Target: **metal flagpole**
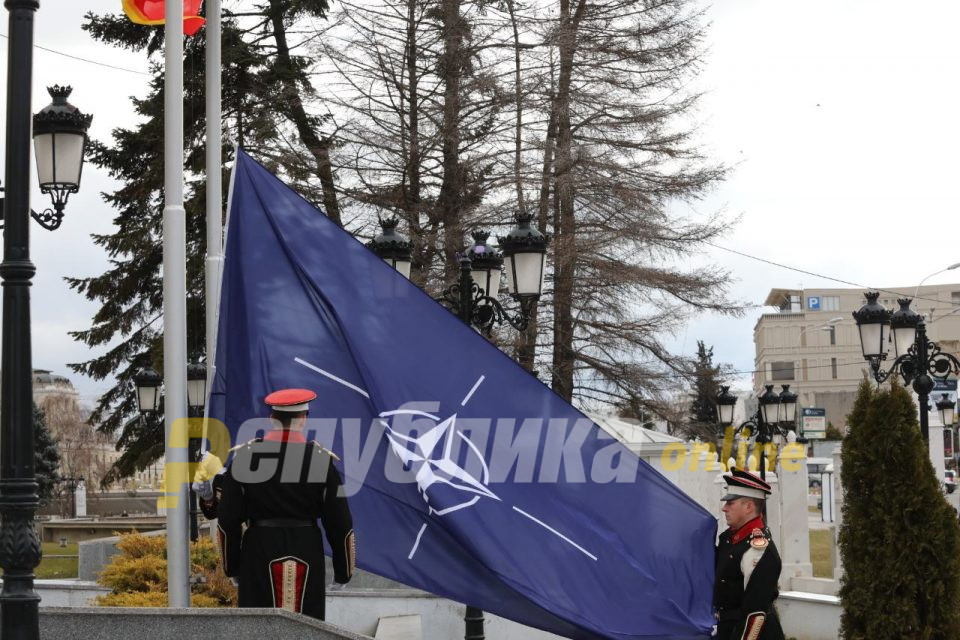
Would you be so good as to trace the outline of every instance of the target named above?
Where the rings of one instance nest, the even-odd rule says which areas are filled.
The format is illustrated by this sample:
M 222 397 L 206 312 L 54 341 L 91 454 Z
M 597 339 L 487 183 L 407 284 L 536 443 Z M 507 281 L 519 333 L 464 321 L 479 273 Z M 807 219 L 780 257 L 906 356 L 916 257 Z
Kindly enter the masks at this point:
M 207 0 L 206 5 L 206 123 L 207 127 L 206 156 L 207 177 L 206 202 L 207 255 L 205 264 L 206 296 L 206 350 L 207 390 L 211 389 L 215 371 L 214 362 L 219 296 L 220 275 L 223 260 L 222 205 L 221 165 L 222 161 L 221 97 L 221 0 Z
M 206 190 L 206 224 L 207 254 L 205 264 L 205 318 L 206 386 L 207 396 L 204 400 L 204 417 L 209 416 L 209 392 L 212 388 L 215 372 L 215 349 L 218 324 L 219 289 L 223 257 L 222 206 L 222 132 L 221 109 L 221 39 L 221 0 L 208 0 L 206 4 L 205 64 L 206 152 L 207 183 Z M 209 437 L 206 431 L 208 424 L 204 421 L 204 439 L 199 447 L 203 450 L 209 450 Z M 191 446 L 191 453 L 198 450 Z
M 164 375 L 165 397 L 164 405 L 166 477 L 174 482 L 165 488 L 167 503 L 167 562 L 169 607 L 190 607 L 188 528 L 188 484 L 181 481 L 186 474 L 173 471 L 187 468 L 188 447 L 171 447 L 171 434 L 175 420 L 187 418 L 186 387 L 186 261 L 185 212 L 183 204 L 183 161 L 184 153 L 183 130 L 183 0 L 166 0 L 165 11 L 164 197 L 163 224 L 163 271 Z

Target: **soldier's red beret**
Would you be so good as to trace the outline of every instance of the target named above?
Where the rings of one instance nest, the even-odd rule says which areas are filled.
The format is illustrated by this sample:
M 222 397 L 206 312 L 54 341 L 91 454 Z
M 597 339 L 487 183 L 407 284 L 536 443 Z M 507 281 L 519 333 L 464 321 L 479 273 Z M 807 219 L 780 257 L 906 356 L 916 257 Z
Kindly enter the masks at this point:
M 274 391 L 264 399 L 265 404 L 269 405 L 274 411 L 297 412 L 306 411 L 309 407 L 308 403 L 317 397 L 316 393 L 307 389 L 292 388 Z

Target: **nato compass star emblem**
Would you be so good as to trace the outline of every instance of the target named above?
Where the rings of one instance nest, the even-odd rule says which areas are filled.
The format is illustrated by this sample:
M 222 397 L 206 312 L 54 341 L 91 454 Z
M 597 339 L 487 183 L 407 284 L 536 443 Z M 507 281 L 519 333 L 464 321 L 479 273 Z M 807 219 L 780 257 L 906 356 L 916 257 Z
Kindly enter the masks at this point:
M 379 417 L 392 451 L 408 470 L 416 468 L 415 477 L 419 492 L 426 503 L 430 516 L 441 516 L 473 506 L 482 498 L 503 502 L 489 487 L 489 468 L 479 448 L 465 435 L 456 428 L 457 413 L 445 419 L 427 412 L 411 409 L 380 412 Z M 387 420 L 400 415 L 431 419 L 436 425 L 417 437 L 407 436 L 393 429 Z M 453 459 L 453 447 L 456 438 L 462 439 L 479 462 L 481 470 L 480 477 L 474 476 Z M 543 528 L 596 562 L 597 556 L 533 515 L 516 506 L 512 506 L 512 510 Z M 335 375 L 299 358 L 295 358 L 295 362 L 369 399 L 369 394 L 361 388 Z M 407 559 L 413 559 L 429 523 L 424 523 L 417 534 Z M 461 407 L 465 406 L 486 378 L 481 375 L 461 402 Z
M 484 497 L 500 500 L 488 487 L 489 469 L 482 455 L 474 443 L 461 432 L 456 430 L 456 414 L 444 420 L 428 413 L 414 410 L 399 410 L 380 413 L 381 419 L 397 415 L 414 415 L 429 418 L 438 424 L 421 436 L 415 438 L 404 435 L 396 431 L 385 421 L 381 420 L 393 451 L 407 468 L 418 466 L 415 478 L 420 492 L 428 507 L 431 514 L 442 516 L 457 510 L 471 506 Z M 475 477 L 451 458 L 455 437 L 461 438 L 480 462 L 482 469 L 482 478 Z M 439 508 L 431 504 L 430 489 L 437 484 L 451 487 L 466 495 L 462 502 Z M 413 444 L 413 451 L 408 447 Z

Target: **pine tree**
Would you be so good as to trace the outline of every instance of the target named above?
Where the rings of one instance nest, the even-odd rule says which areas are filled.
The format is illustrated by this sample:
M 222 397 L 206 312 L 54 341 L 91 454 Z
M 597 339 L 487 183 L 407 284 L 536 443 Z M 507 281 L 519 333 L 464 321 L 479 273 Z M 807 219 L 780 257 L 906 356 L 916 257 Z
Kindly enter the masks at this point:
M 706 441 L 712 441 L 717 433 L 716 398 L 723 383 L 721 376 L 721 367 L 713 363 L 713 347 L 707 347 L 704 342 L 697 340 L 697 355 L 693 367 L 693 387 L 690 397 L 689 415 L 686 424 L 680 425 L 679 430 L 689 437 L 698 437 Z
M 845 569 L 839 594 L 842 602 L 841 635 L 848 640 L 899 640 L 903 638 L 934 640 L 960 639 L 960 533 L 956 513 L 943 497 L 918 426 L 915 404 L 909 394 L 897 384 L 888 390 L 875 390 L 865 379 L 848 420 L 848 432 L 843 445 L 841 479 L 844 491 L 843 522 L 838 539 Z
M 70 333 L 89 347 L 111 346 L 106 352 L 87 361 L 70 365 L 74 371 L 98 380 L 113 376 L 117 382 L 100 398 L 89 419 L 103 434 L 118 434 L 123 453 L 104 481 L 110 482 L 130 475 L 155 461 L 164 451 L 162 417 L 139 417 L 134 395 L 130 391 L 134 374 L 146 365 L 162 371 L 162 250 L 164 83 L 159 55 L 163 44 L 163 29 L 133 24 L 124 15 L 87 14 L 83 28 L 104 44 L 145 52 L 155 59 L 148 96 L 131 100 L 141 123 L 132 128 L 115 128 L 112 144 L 92 140 L 89 160 L 123 183 L 119 189 L 103 197 L 116 211 L 114 234 L 94 236 L 94 240 L 111 258 L 111 267 L 99 276 L 66 279 L 72 288 L 100 306 L 89 328 Z M 303 118 L 292 92 L 310 93 L 306 80 L 310 66 L 301 57 L 289 55 L 278 62 L 276 47 L 264 40 L 285 41 L 286 32 L 296 15 L 321 16 L 327 5 L 325 0 L 290 3 L 285 0 L 271 0 L 239 20 L 227 15 L 222 26 L 222 105 L 225 133 L 224 166 L 232 159 L 231 137 L 271 170 L 282 174 L 294 184 L 301 184 L 310 174 L 303 164 L 321 165 L 323 150 L 309 149 L 314 160 L 301 163 L 299 149 L 278 148 L 293 126 L 303 136 L 323 118 Z M 188 351 L 191 358 L 204 358 L 205 156 L 205 29 L 184 42 L 184 101 L 186 246 Z M 326 200 L 324 180 L 323 187 L 315 199 Z
M 60 454 L 57 443 L 49 429 L 44 415 L 34 402 L 33 407 L 34 457 L 35 476 L 39 487 L 40 504 L 45 504 L 52 496 L 56 485 L 60 478 L 59 470 L 60 464 Z

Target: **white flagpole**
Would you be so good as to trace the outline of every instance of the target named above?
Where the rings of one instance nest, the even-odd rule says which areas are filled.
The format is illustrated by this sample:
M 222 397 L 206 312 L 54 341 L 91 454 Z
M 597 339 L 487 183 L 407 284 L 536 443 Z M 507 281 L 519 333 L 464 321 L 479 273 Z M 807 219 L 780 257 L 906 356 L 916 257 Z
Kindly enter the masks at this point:
M 183 131 L 183 0 L 165 0 L 165 59 L 164 176 L 163 253 L 164 399 L 166 477 L 178 480 L 187 474 L 173 471 L 187 468 L 188 452 L 187 446 L 171 447 L 170 442 L 174 422 L 187 417 L 186 391 L 186 268 L 185 210 L 183 204 L 183 162 L 184 154 Z M 175 499 L 177 504 L 166 509 L 167 534 L 168 606 L 174 608 L 189 607 L 188 488 L 186 483 L 173 483 L 166 487 L 168 505 Z
M 215 370 L 215 351 L 218 320 L 220 275 L 222 270 L 223 252 L 221 167 L 222 163 L 221 96 L 221 0 L 206 0 L 206 65 L 205 69 L 206 85 L 206 122 L 207 126 L 206 155 L 207 178 L 206 207 L 207 254 L 205 266 L 206 298 L 206 360 L 208 397 L 213 385 Z

